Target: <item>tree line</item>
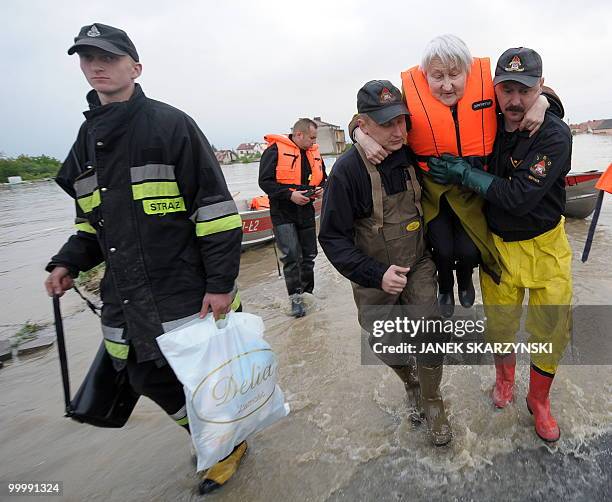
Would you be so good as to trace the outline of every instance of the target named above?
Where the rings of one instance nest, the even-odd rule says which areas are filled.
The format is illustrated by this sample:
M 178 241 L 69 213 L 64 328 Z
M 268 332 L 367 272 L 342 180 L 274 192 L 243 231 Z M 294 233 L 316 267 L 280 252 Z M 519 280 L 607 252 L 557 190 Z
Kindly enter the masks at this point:
M 52 157 L 44 155 L 38 156 L 33 156 L 21 155 L 15 158 L 6 157 L 0 158 L 0 182 L 7 183 L 10 176 L 21 176 L 23 180 L 32 180 L 55 177 L 61 165 L 60 161 Z

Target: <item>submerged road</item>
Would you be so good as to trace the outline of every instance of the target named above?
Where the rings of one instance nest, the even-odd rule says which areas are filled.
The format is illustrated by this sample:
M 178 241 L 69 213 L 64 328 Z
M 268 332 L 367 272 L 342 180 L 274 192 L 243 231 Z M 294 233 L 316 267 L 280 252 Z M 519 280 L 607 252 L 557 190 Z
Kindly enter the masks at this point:
M 316 297 L 309 299 L 310 313 L 298 321 L 288 316 L 284 282 L 277 278 L 272 248 L 266 247 L 244 253 L 240 280 L 246 309 L 265 318 L 267 337 L 279 357 L 280 384 L 292 409 L 291 415 L 249 440 L 250 449 L 236 478 L 207 500 L 247 501 L 306 500 L 606 500 L 611 489 L 612 377 L 609 366 L 563 366 L 552 388 L 552 406 L 563 433 L 556 445 L 544 445 L 536 436 L 525 403 L 528 366 L 517 367 L 517 401 L 503 411 L 494 411 L 489 396 L 495 372 L 492 366 L 457 366 L 445 368 L 443 391 L 456 437 L 448 447 L 431 447 L 424 429 L 410 424 L 402 385 L 387 367 L 360 365 L 359 333 L 349 285 L 321 255 L 317 263 Z M 200 500 L 195 491 L 196 478 L 190 457 L 188 436 L 148 399 L 142 398 L 129 422 L 122 430 L 98 429 L 63 419 L 59 366 L 55 350 L 15 362 L 0 370 L 0 434 L 0 482 L 63 480 L 65 501 Z M 73 391 L 81 380 L 100 341 L 97 319 L 86 310 L 65 319 Z M 604 304 L 610 297 L 610 277 L 591 271 L 588 280 L 576 281 L 576 296 Z M 576 256 L 587 227 L 586 222 L 568 222 Z M 607 260 L 603 246 L 594 248 L 593 267 Z
M 471 500 L 609 500 L 612 489 L 612 366 L 561 366 L 552 389 L 552 408 L 562 430 L 560 442 L 545 446 L 534 433 L 533 420 L 525 408 L 528 366 L 517 367 L 517 401 L 502 411 L 494 410 L 489 399 L 495 373 L 492 366 L 455 366 L 445 368 L 442 388 L 455 436 L 450 446 L 436 449 L 430 445 L 424 428 L 413 426 L 407 414 L 404 388 L 389 368 L 360 365 L 360 337 L 349 283 L 333 269 L 322 254 L 317 258 L 315 298 L 309 298 L 309 315 L 297 320 L 287 316 L 288 304 L 283 281 L 277 278 L 273 249 L 269 246 L 243 253 L 240 282 L 245 310 L 262 316 L 266 324 L 266 337 L 279 357 L 280 384 L 292 409 L 290 416 L 249 439 L 249 450 L 237 475 L 220 491 L 207 497 L 210 501 Z M 7 364 L 0 371 L 0 500 L 6 500 L 7 481 L 63 481 L 64 500 L 79 501 L 202 500 L 195 490 L 197 480 L 189 451 L 189 437 L 149 400 L 141 399 L 127 425 L 120 430 L 98 429 L 64 419 L 60 374 L 56 348 Z M 42 290 L 44 264 L 71 231 L 72 209 L 70 202 L 53 184 L 27 185 L 0 194 L 4 203 L 0 212 L 0 302 L 3 306 L 0 338 L 6 337 L 25 321 L 51 322 L 50 302 Z M 610 251 L 612 247 L 612 200 L 606 197 L 590 260 L 584 265 L 579 260 L 590 220 L 569 220 L 566 227 L 574 253 L 574 303 L 580 305 L 610 305 L 612 298 Z M 63 299 L 73 393 L 81 381 L 100 342 L 99 323 L 73 292 Z M 253 174 L 246 165 L 239 171 L 243 185 L 229 176 L 231 190 L 248 192 Z M 609 159 L 609 148 L 601 156 Z

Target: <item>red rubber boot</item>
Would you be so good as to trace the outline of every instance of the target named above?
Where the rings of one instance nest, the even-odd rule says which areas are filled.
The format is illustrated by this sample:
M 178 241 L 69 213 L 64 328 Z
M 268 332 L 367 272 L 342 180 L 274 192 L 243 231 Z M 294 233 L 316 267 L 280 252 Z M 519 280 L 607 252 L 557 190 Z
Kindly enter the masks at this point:
M 516 355 L 513 353 L 502 357 L 494 354 L 494 358 L 496 370 L 496 380 L 492 395 L 494 405 L 498 408 L 505 408 L 513 399 L 515 375 Z
M 536 434 L 543 440 L 549 442 L 556 442 L 560 437 L 560 430 L 556 421 L 551 415 L 550 408 L 549 392 L 555 375 L 543 374 L 532 366 L 530 369 L 530 376 L 529 391 L 526 399 L 529 412 L 534 415 Z

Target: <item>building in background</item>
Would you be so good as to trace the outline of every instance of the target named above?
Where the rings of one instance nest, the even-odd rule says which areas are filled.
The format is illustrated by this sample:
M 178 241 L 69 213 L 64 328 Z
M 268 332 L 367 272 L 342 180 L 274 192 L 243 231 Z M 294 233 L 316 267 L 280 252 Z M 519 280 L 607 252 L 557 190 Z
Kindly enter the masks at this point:
M 239 157 L 261 155 L 267 146 L 265 143 L 252 142 L 248 143 L 242 143 L 236 148 L 236 152 Z
M 218 150 L 214 152 L 219 163 L 224 165 L 229 164 L 233 162 L 238 161 L 238 155 L 232 150 Z
M 612 119 L 605 119 L 607 120 L 602 120 L 601 123 L 594 127 L 592 129 L 593 134 L 597 134 L 612 135 Z
M 583 133 L 595 134 L 612 135 L 612 119 L 602 119 L 598 120 L 591 120 L 584 122 L 576 124 L 570 124 L 569 126 L 572 134 L 585 134 Z
M 341 154 L 344 150 L 346 146 L 345 135 L 344 130 L 338 126 L 322 121 L 320 117 L 314 117 L 313 120 L 318 125 L 317 141 L 321 154 Z

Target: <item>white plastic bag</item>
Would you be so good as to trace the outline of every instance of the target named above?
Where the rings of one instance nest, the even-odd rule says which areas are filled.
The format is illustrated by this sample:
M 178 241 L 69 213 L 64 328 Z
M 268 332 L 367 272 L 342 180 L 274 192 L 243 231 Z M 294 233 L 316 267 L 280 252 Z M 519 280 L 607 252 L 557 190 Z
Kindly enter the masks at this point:
M 158 337 L 157 341 L 165 357 L 184 386 L 186 405 L 192 439 L 198 458 L 198 471 L 208 468 L 231 453 L 234 447 L 255 432 L 268 426 L 289 413 L 289 405 L 285 403 L 283 394 L 277 383 L 277 359 L 269 345 L 263 338 L 264 324 L 261 318 L 252 314 L 230 312 L 225 319 L 215 322 L 211 313 L 205 319 L 196 319 Z

